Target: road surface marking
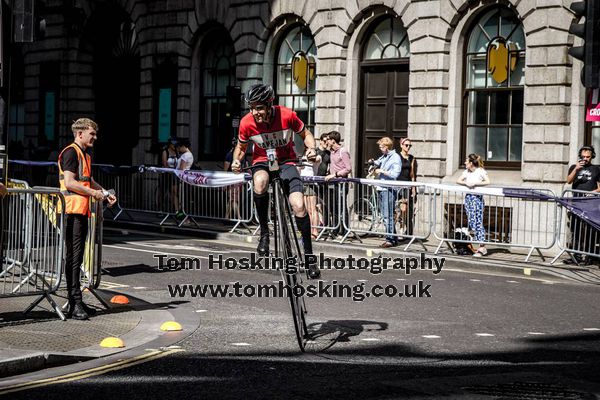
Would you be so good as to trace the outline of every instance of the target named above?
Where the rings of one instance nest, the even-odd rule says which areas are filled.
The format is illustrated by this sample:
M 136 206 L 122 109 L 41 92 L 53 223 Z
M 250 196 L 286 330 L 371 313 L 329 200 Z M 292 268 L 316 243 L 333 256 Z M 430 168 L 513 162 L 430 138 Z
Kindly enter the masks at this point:
M 187 257 L 192 257 L 209 260 L 208 256 L 200 256 L 196 255 L 186 254 L 167 252 L 163 252 L 155 250 L 148 250 L 129 247 L 112 245 L 108 245 L 104 244 L 103 247 L 113 248 L 127 250 L 142 252 L 157 254 L 165 254 L 174 256 Z
M 137 365 L 149 361 L 160 358 L 173 353 L 183 351 L 180 349 L 172 349 L 165 351 L 157 350 L 129 359 L 118 361 L 110 364 L 60 376 L 27 382 L 10 386 L 0 389 L 0 395 L 17 392 L 23 390 L 47 386 L 53 384 L 69 382 L 99 375 Z

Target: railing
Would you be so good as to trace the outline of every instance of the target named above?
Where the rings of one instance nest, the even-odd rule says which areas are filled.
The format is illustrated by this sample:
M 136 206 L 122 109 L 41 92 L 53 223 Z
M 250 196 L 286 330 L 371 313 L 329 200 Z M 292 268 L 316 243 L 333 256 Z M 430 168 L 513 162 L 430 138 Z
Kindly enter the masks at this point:
M 425 185 L 396 181 L 378 181 L 368 180 L 357 182 L 347 182 L 345 191 L 349 193 L 344 199 L 347 209 L 343 223 L 346 232 L 341 242 L 345 240 L 351 233 L 360 238 L 370 235 L 385 236 L 390 236 L 400 240 L 409 240 L 403 250 L 407 250 L 415 242 L 420 244 L 424 247 L 423 242 L 431 235 L 432 216 L 431 212 L 433 199 L 430 192 Z M 393 193 L 393 232 L 387 233 L 381 206 L 380 193 L 384 192 Z
M 577 264 L 583 262 L 582 255 L 589 258 L 584 262 L 589 262 L 593 259 L 600 260 L 600 229 L 573 212 L 568 211 L 566 206 L 571 199 L 574 205 L 580 204 L 584 206 L 584 209 L 600 210 L 600 193 L 594 192 L 587 192 L 572 190 L 565 190 L 562 194 L 562 199 L 567 200 L 559 203 L 561 223 L 559 232 L 557 233 L 560 252 L 551 262 L 552 265 L 562 254 L 567 253 L 573 262 Z M 591 207 L 587 206 L 587 202 Z
M 527 262 L 535 250 L 544 259 L 541 249 L 549 249 L 553 247 L 556 241 L 556 233 L 558 229 L 558 216 L 554 193 L 549 190 L 535 190 L 536 196 L 526 197 L 510 197 L 503 194 L 508 188 L 491 188 L 488 193 L 468 190 L 459 186 L 435 189 L 434 216 L 435 225 L 434 236 L 440 241 L 435 253 L 445 244 L 452 249 L 451 243 L 475 243 L 505 247 L 517 247 L 530 249 L 524 261 Z M 472 237 L 467 240 L 461 239 L 461 232 L 473 232 L 476 218 L 481 218 L 485 235 L 483 240 Z M 483 202 L 480 216 L 468 215 L 465 201 Z M 494 194 L 494 190 L 498 190 L 498 194 Z M 515 191 L 523 189 L 514 188 Z
M 359 239 L 366 236 L 386 236 L 377 193 L 377 186 L 392 186 L 397 192 L 394 214 L 395 237 L 406 242 L 405 251 L 414 243 L 423 245 L 434 237 L 437 241 L 436 254 L 445 244 L 452 250 L 456 243 L 479 243 L 496 247 L 522 248 L 527 251 L 524 261 L 529 261 L 535 251 L 544 259 L 543 250 L 561 250 L 553 262 L 565 252 L 573 258 L 578 255 L 598 258 L 598 231 L 584 218 L 565 217 L 560 201 L 552 191 L 515 188 L 486 188 L 474 191 L 456 185 L 438 185 L 407 182 L 353 179 L 324 182 L 318 179 L 305 178 L 305 199 L 313 231 L 319 240 L 327 240 L 332 232 L 342 233 L 341 244 L 352 235 Z M 104 209 L 106 218 L 120 221 L 125 215 L 136 212 L 160 217 L 151 223 L 162 225 L 171 219 L 178 227 L 190 223 L 200 227 L 200 220 L 216 220 L 233 224 L 232 232 L 242 224 L 252 224 L 256 218 L 253 203 L 252 181 L 221 187 L 201 187 L 181 181 L 172 171 L 147 170 L 143 168 L 94 165 L 94 178 L 104 186 L 115 188 L 120 202 L 112 209 Z M 483 239 L 460 235 L 473 233 L 464 204 L 466 195 L 480 196 L 483 203 L 482 219 L 485 232 Z M 581 240 L 573 241 L 566 236 L 572 231 Z M 564 191 L 563 197 L 573 196 L 574 191 Z M 129 222 L 137 222 L 137 216 L 129 215 Z M 524 192 L 523 196 L 515 195 L 516 190 Z M 573 228 L 566 228 L 571 219 Z
M 25 296 L 39 296 L 27 309 L 26 314 L 44 299 L 48 300 L 57 313 L 63 318 L 62 312 L 51 296 L 59 287 L 64 266 L 64 243 L 61 236 L 64 222 L 63 214 L 56 214 L 57 205 L 64 208 L 64 197 L 58 189 L 10 189 L 1 200 L 1 226 L 0 253 L 2 261 L 0 275 L 0 297 Z

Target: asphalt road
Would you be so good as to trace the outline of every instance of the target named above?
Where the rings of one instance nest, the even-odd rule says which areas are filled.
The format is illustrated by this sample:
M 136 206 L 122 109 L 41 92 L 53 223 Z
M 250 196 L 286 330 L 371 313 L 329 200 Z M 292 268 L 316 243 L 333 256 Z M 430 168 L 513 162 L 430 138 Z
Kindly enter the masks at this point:
M 109 399 L 186 398 L 412 398 L 491 398 L 594 399 L 600 392 L 600 320 L 600 287 L 550 280 L 517 278 L 495 274 L 468 273 L 455 261 L 446 261 L 441 272 L 390 270 L 375 275 L 366 270 L 323 270 L 325 284 L 364 287 L 367 292 L 376 286 L 395 285 L 392 290 L 415 292 L 412 287 L 421 283 L 423 297 L 370 297 L 356 302 L 363 295 L 333 298 L 324 288 L 320 296 L 307 299 L 309 326 L 315 337 L 305 354 L 299 353 L 286 298 L 230 297 L 171 297 L 168 285 L 250 285 L 247 294 L 261 284 L 274 284 L 281 279 L 278 271 L 208 270 L 208 255 L 240 258 L 248 255 L 253 245 L 159 235 L 113 231 L 105 236 L 103 257 L 108 274 L 103 277 L 104 286 L 176 303 L 202 315 L 200 328 L 179 345 L 183 350 L 156 360 L 88 378 L 10 394 L 10 399 L 78 399 L 82 396 Z M 157 253 L 176 258 L 198 256 L 201 270 L 159 270 Z

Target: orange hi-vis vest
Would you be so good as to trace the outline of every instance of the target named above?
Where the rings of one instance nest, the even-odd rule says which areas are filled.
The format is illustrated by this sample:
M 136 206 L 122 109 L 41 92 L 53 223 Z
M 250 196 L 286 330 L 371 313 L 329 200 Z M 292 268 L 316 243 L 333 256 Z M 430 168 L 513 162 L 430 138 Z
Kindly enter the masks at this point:
M 64 173 L 61 166 L 61 159 L 64 152 L 65 151 L 70 148 L 74 148 L 76 151 L 78 159 L 78 172 L 76 178 L 77 181 L 84 186 L 90 188 L 91 186 L 91 157 L 87 154 L 85 154 L 77 144 L 73 143 L 65 148 L 58 157 L 59 179 L 61 193 L 65 196 L 66 214 L 75 214 L 90 215 L 90 210 L 89 203 L 90 199 L 88 195 L 84 195 L 71 191 L 67 190 L 64 180 Z

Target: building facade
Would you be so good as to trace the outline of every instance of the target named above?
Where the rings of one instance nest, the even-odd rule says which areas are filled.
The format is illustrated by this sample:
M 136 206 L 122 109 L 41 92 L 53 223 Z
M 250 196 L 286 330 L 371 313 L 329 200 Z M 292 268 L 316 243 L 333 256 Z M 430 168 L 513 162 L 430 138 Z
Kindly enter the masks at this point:
M 277 103 L 292 107 L 317 136 L 334 129 L 340 131 L 353 159 L 355 176 L 364 176 L 364 162 L 377 153 L 376 141 L 382 136 L 410 137 L 419 163 L 420 181 L 455 181 L 466 155 L 475 151 L 484 158 L 494 184 L 562 188 L 568 166 L 576 160 L 578 148 L 586 143 L 600 146 L 600 128 L 583 121 L 586 93 L 579 80 L 581 64 L 566 55 L 575 38 L 567 32 L 575 17 L 569 9 L 570 0 L 467 0 L 321 0 L 265 0 L 261 1 L 213 0 L 46 0 L 35 11 L 47 21 L 45 35 L 31 43 L 14 44 L 10 49 L 8 144 L 11 158 L 53 157 L 58 149 L 71 141 L 70 122 L 81 115 L 97 119 L 101 130 L 95 153 L 96 161 L 122 165 L 157 163 L 157 148 L 171 136 L 190 138 L 194 155 L 204 168 L 217 168 L 229 149 L 240 110 L 239 91 L 258 81 L 272 83 L 277 92 Z

